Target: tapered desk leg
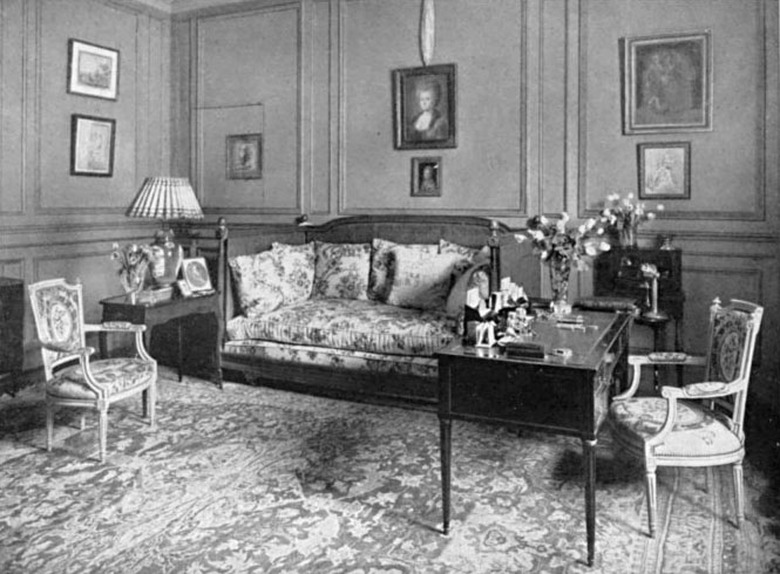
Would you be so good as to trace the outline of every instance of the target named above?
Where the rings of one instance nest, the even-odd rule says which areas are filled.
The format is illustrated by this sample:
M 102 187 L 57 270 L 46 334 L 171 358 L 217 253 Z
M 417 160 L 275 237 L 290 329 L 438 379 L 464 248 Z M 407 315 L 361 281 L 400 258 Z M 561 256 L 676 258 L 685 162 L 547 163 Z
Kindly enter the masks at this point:
M 584 469 L 586 482 L 585 496 L 586 508 L 586 522 L 587 544 L 588 557 L 587 562 L 588 566 L 593 566 L 595 550 L 595 451 L 597 440 L 591 440 L 583 439 Z
M 452 423 L 451 419 L 445 419 L 440 417 L 440 448 L 441 468 L 442 490 L 443 520 L 443 534 L 447 535 L 449 531 L 450 513 L 451 471 L 451 429 Z

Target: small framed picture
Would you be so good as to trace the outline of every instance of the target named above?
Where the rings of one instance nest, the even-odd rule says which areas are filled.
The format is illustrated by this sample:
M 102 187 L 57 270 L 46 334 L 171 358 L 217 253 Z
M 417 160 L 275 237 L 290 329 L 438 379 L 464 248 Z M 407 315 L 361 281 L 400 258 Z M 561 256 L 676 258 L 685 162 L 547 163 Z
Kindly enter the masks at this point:
M 442 157 L 414 157 L 411 161 L 411 196 L 416 197 L 440 197 L 442 193 L 443 176 L 442 161 Z
M 119 81 L 119 51 L 78 40 L 69 39 L 68 93 L 113 100 L 117 100 Z
M 113 175 L 116 120 L 85 115 L 73 114 L 71 118 L 71 157 L 70 174 L 81 176 L 109 177 Z
M 620 53 L 622 73 L 623 134 L 705 131 L 712 130 L 712 56 L 710 31 L 693 33 L 624 38 L 620 40 Z
M 639 199 L 690 199 L 690 142 L 672 142 L 670 143 L 641 143 L 637 145 L 639 184 Z
M 262 134 L 244 134 L 242 135 L 227 135 L 226 140 L 226 179 L 262 179 Z
M 192 294 L 209 291 L 213 290 L 206 261 L 203 257 L 184 259 L 182 263 L 182 274 L 183 280 L 189 288 Z
M 184 280 L 178 280 L 176 284 L 180 294 L 183 297 L 191 297 L 193 293 L 188 283 Z
M 456 148 L 456 64 L 440 65 L 394 70 L 392 74 L 393 92 L 394 145 L 396 149 L 419 149 Z

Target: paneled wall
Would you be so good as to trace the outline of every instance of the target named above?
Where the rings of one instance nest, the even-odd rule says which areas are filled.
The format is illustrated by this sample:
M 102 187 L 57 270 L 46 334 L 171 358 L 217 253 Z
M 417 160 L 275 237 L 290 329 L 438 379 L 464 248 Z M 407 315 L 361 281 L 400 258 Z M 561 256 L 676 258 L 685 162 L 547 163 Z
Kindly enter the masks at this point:
M 457 64 L 457 148 L 402 151 L 393 148 L 392 70 L 421 66 L 418 41 L 420 2 L 405 0 L 284 0 L 243 2 L 173 15 L 174 165 L 197 180 L 207 206 L 234 222 L 289 222 L 294 214 L 307 213 L 315 222 L 349 214 L 394 212 L 485 215 L 519 228 L 530 214 L 567 212 L 581 219 L 596 214 L 606 194 L 637 192 L 637 143 L 688 142 L 691 146 L 691 199 L 666 200 L 662 218 L 641 228 L 640 244 L 653 245 L 659 234 L 671 234 L 684 252 L 684 287 L 687 295 L 684 337 L 686 350 L 701 351 L 706 309 L 715 295 L 760 301 L 768 308 L 763 328 L 760 372 L 754 388 L 780 409 L 780 393 L 774 383 L 780 372 L 777 354 L 780 289 L 778 189 L 778 1 L 748 2 L 690 0 L 569 2 L 553 0 L 436 1 L 436 46 L 432 64 Z M 624 136 L 621 127 L 621 75 L 618 45 L 620 38 L 706 30 L 711 33 L 713 57 L 713 130 Z M 264 137 L 264 178 L 248 182 L 227 181 L 224 166 L 224 138 L 230 130 L 261 131 Z M 441 156 L 444 182 L 442 197 L 410 197 L 412 157 Z M 588 295 L 591 277 L 585 272 L 574 289 Z
M 22 278 L 27 283 L 59 276 L 83 281 L 87 303 L 86 318 L 91 321 L 99 320 L 99 299 L 121 290 L 110 257 L 112 242 L 149 241 L 156 224 L 138 224 L 123 216 L 144 176 L 170 173 L 170 17 L 131 2 L 83 0 L 1 0 L 0 5 L 0 207 L 0 275 Z M 117 101 L 67 94 L 68 41 L 73 38 L 119 51 L 119 87 Z M 96 116 L 117 121 L 113 177 L 70 176 L 71 114 Z M 25 335 L 26 369 L 40 364 L 30 313 L 28 308 Z

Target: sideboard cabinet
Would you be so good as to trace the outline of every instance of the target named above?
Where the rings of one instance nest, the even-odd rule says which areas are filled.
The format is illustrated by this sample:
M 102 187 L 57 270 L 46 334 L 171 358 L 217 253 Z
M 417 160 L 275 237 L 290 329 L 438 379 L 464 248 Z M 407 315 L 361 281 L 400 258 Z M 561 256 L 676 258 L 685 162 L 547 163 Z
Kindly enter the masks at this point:
M 22 280 L 0 277 L 0 395 L 7 392 L 13 394 L 18 389 L 23 365 L 23 331 L 24 309 L 24 288 Z

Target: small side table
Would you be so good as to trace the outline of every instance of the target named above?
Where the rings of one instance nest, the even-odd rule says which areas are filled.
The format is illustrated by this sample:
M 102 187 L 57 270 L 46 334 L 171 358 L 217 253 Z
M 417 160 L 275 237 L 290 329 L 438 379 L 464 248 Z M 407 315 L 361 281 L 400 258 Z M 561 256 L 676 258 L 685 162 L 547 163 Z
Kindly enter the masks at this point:
M 169 321 L 175 320 L 177 325 L 177 342 L 178 376 L 181 382 L 183 373 L 182 330 L 183 320 L 193 315 L 206 314 L 212 315 L 216 321 L 217 327 L 210 335 L 209 345 L 213 348 L 211 367 L 213 381 L 222 389 L 221 356 L 222 325 L 219 298 L 217 292 L 204 295 L 173 299 L 152 304 L 144 303 L 133 303 L 127 295 L 114 296 L 100 301 L 103 310 L 102 315 L 102 322 L 121 321 L 146 325 L 145 344 L 147 351 L 153 352 L 150 346 L 152 329 Z M 107 343 L 105 334 L 101 332 L 99 340 L 101 356 L 107 356 Z

